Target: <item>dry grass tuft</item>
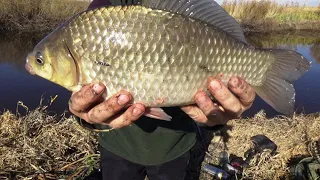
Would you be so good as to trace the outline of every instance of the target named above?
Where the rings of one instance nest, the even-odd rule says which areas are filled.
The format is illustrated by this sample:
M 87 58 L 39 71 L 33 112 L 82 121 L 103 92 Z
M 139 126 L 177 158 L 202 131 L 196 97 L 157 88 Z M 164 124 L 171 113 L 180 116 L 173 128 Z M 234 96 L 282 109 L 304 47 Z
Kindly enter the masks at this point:
M 299 6 L 298 4 L 293 2 L 285 4 L 278 4 L 277 1 L 269 0 L 263 0 L 259 1 L 255 0 L 225 0 L 222 5 L 225 10 L 231 15 L 237 19 L 247 31 L 265 32 L 269 31 L 288 30 L 313 30 L 317 31 L 320 27 L 320 9 L 316 7 Z
M 279 5 L 274 2 L 276 1 L 266 0 L 259 1 L 245 0 L 238 1 L 232 0 L 225 0 L 222 5 L 225 10 L 232 16 L 238 19 L 242 20 L 253 21 L 262 20 L 268 18 L 272 18 L 274 17 L 281 12 L 284 8 L 284 7 Z
M 8 111 L 4 112 L 0 117 L 0 153 L 0 173 L 9 179 L 21 178 L 29 175 L 33 176 L 36 174 L 51 173 L 54 178 L 75 176 L 79 178 L 88 175 L 97 165 L 99 158 L 99 154 L 97 154 L 97 143 L 96 138 L 93 134 L 82 128 L 73 120 L 63 116 L 51 115 L 45 110 L 47 106 L 40 106 L 39 108 L 28 112 L 26 116 L 20 117 L 12 114 Z
M 246 31 L 259 31 L 292 30 L 298 29 L 319 31 L 320 27 L 320 7 L 313 7 L 299 6 L 293 2 L 282 5 L 277 4 L 276 1 L 270 0 L 263 0 L 259 1 L 255 0 L 225 0 L 222 6 L 245 27 Z M 2 0 L 0 3 L 0 29 L 24 31 L 50 31 L 73 15 L 86 9 L 89 4 L 89 1 L 61 0 L 32 0 L 12 0 L 8 1 Z
M 47 179 L 70 178 L 81 179 L 88 175 L 94 168 L 98 168 L 99 164 L 99 155 L 97 151 L 97 141 L 95 135 L 82 128 L 73 120 L 64 116 L 50 115 L 46 110 L 46 106 L 41 106 L 31 112 L 24 106 L 28 112 L 26 116 L 21 117 L 10 112 L 6 111 L 0 115 L 0 179 L 11 179 L 36 178 L 46 177 Z M 276 155 L 272 155 L 267 151 L 257 155 L 250 161 L 250 167 L 243 170 L 243 179 L 290 179 L 289 170 L 290 164 L 299 160 L 303 157 L 310 156 L 307 146 L 310 141 L 319 139 L 320 125 L 320 114 L 301 115 L 296 115 L 292 118 L 282 117 L 277 117 L 270 119 L 266 118 L 265 113 L 261 112 L 254 117 L 249 119 L 235 120 L 229 122 L 227 126 L 227 131 L 223 131 L 222 136 L 216 136 L 212 139 L 206 156 L 203 165 L 207 163 L 218 164 L 219 157 L 219 153 L 225 149 L 228 149 L 228 153 L 244 158 L 244 153 L 254 146 L 253 145 L 250 138 L 261 133 L 271 139 L 278 147 Z M 202 146 L 199 144 L 193 153 L 194 160 L 190 161 L 196 161 L 201 151 Z M 200 175 L 200 179 L 206 180 L 213 178 L 208 174 L 203 171 Z M 208 137 L 212 136 L 212 132 L 206 132 Z
M 2 29 L 10 30 L 29 31 L 49 31 L 56 27 L 56 26 L 75 14 L 86 9 L 88 5 L 88 2 L 69 0 L 31 0 L 12 0 L 8 1 L 2 0 L 0 2 L 0 24 Z
M 226 144 L 229 154 L 233 154 L 244 158 L 244 153 L 252 147 L 253 145 L 250 139 L 251 137 L 262 133 L 278 145 L 277 154 L 273 156 L 268 152 L 264 152 L 261 154 L 254 157 L 250 162 L 251 167 L 245 169 L 243 173 L 244 178 L 255 179 L 280 179 L 282 178 L 289 179 L 290 177 L 289 169 L 290 163 L 302 157 L 310 156 L 307 146 L 310 141 L 320 139 L 320 119 L 319 114 L 302 115 L 296 115 L 292 118 L 284 117 L 276 117 L 271 119 L 267 119 L 264 113 L 260 111 L 254 118 L 248 119 L 230 121 L 228 125 L 232 128 L 227 131 L 229 138 Z M 214 154 L 220 151 L 222 146 L 216 147 L 217 143 L 212 143 L 209 148 L 209 151 Z M 218 163 L 215 158 L 211 159 L 208 155 L 205 159 L 205 163 Z M 201 178 L 205 179 L 208 178 L 208 174 L 204 173 Z

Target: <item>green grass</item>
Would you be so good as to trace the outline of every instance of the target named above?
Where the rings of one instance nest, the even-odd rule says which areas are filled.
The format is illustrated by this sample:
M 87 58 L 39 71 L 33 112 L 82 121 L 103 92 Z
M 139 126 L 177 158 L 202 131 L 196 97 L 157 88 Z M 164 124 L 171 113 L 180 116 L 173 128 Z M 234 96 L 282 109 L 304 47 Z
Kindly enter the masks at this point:
M 313 7 L 315 8 L 309 7 L 287 7 L 282 9 L 284 10 L 280 12 L 276 15 L 276 19 L 280 22 L 296 21 L 295 22 L 310 20 L 311 21 L 320 20 L 320 12 L 319 8 Z

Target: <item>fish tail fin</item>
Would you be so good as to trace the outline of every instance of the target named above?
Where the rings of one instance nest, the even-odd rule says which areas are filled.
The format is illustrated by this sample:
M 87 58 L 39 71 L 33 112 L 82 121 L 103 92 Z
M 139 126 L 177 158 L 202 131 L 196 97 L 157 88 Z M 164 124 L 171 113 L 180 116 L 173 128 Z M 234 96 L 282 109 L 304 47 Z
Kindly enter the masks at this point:
M 286 115 L 291 115 L 293 114 L 295 99 L 295 89 L 291 83 L 301 77 L 304 73 L 308 71 L 310 67 L 310 62 L 306 59 L 299 53 L 290 50 L 270 49 L 265 49 L 265 51 L 269 51 L 274 55 L 275 61 L 272 65 L 272 67 L 268 70 L 266 79 L 262 86 L 256 86 L 255 89 L 257 94 L 277 111 Z

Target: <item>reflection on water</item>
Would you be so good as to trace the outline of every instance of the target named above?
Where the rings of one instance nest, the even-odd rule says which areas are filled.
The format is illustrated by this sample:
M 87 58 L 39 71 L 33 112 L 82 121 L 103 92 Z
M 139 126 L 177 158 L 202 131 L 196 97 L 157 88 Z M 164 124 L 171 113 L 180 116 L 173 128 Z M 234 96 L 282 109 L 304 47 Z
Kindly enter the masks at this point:
M 316 42 L 310 49 L 310 53 L 313 58 L 319 63 L 320 63 L 320 41 L 318 42 Z
M 284 32 L 279 33 L 265 34 L 255 33 L 247 34 L 247 38 L 250 43 L 256 46 L 265 48 L 284 47 L 289 47 L 290 49 L 294 49 L 298 44 L 301 45 L 311 45 L 319 42 L 320 38 L 320 33 L 306 32 L 299 32 L 295 33 L 291 32 L 286 33 Z
M 317 34 L 309 32 L 305 32 L 303 33 L 294 34 L 290 33 L 268 34 L 252 34 L 248 37 L 248 41 L 252 44 L 259 47 L 266 48 L 276 48 L 289 49 L 297 51 L 300 53 L 310 61 L 312 62 L 310 71 L 309 71 L 303 76 L 301 78 L 294 82 L 294 84 L 296 91 L 296 105 L 295 110 L 298 112 L 311 113 L 320 111 L 320 57 L 320 48 L 319 44 L 320 40 L 320 33 Z M 268 116 L 272 116 L 278 114 L 278 113 L 269 106 L 262 100 L 258 97 L 254 103 L 254 105 L 245 115 L 251 116 L 255 112 L 261 109 L 265 109 Z
M 0 91 L 0 112 L 7 108 L 15 113 L 17 102 L 21 101 L 31 109 L 38 106 L 42 95 L 47 103 L 51 96 L 59 95 L 49 110 L 59 113 L 64 112 L 68 107 L 67 103 L 71 93 L 61 87 L 39 77 L 30 75 L 24 68 L 26 54 L 31 51 L 34 46 L 44 35 L 25 34 L 21 35 L 0 33 L 0 82 L 1 86 Z M 320 64 L 316 64 L 316 59 L 320 63 L 320 36 L 316 36 L 312 34 L 305 33 L 301 34 L 294 34 L 286 33 L 284 34 L 254 34 L 248 35 L 248 41 L 256 46 L 266 48 L 272 48 L 277 47 L 296 50 L 304 55 L 308 59 L 312 61 L 312 67 L 310 71 L 305 74 L 302 78 L 295 82 L 296 94 L 296 110 L 299 112 L 311 113 L 320 111 L 320 77 Z M 264 108 L 269 116 L 278 114 L 261 99 L 257 98 L 253 107 L 244 115 L 251 116 L 260 110 Z

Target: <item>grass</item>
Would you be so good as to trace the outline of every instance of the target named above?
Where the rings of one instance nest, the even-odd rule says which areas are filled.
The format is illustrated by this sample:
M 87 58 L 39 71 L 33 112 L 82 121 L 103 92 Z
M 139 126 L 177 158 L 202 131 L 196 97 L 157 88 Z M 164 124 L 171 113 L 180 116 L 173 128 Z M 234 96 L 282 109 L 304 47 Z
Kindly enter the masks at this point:
M 4 111 L 0 116 L 0 179 L 28 179 L 45 177 L 48 179 L 82 179 L 87 176 L 99 167 L 99 154 L 97 148 L 97 143 L 96 134 L 88 131 L 79 126 L 72 118 L 67 117 L 63 114 L 59 116 L 55 114 L 51 114 L 46 110 L 48 106 L 41 105 L 34 110 L 30 110 L 19 101 L 19 106 L 25 108 L 28 114 L 24 116 L 8 111 Z M 244 169 L 242 176 L 246 179 L 289 179 L 290 175 L 289 170 L 290 165 L 303 157 L 311 156 L 307 148 L 309 142 L 319 140 L 320 122 L 320 114 L 304 114 L 294 115 L 293 118 L 283 117 L 276 117 L 268 120 L 263 112 L 259 112 L 255 117 L 249 119 L 231 120 L 223 131 L 224 136 L 218 134 L 212 139 L 212 132 L 206 131 L 208 139 L 204 140 L 210 143 L 207 154 L 202 164 L 217 164 L 218 160 L 218 154 L 224 149 L 228 149 L 228 153 L 243 157 L 245 152 L 253 145 L 249 137 L 260 134 L 264 134 L 277 144 L 278 147 L 276 155 L 272 155 L 268 152 L 264 152 L 255 156 L 250 162 L 250 167 Z M 199 144 L 193 151 L 191 162 L 195 164 L 199 163 L 199 154 L 203 153 Z M 212 179 L 212 176 L 202 170 L 200 176 L 200 180 Z M 197 169 L 193 167 L 189 169 Z
M 319 20 L 320 16 L 320 9 L 316 7 L 294 7 L 286 6 L 279 9 L 283 10 L 277 14 L 276 19 L 277 20 L 280 22 L 286 22 L 291 21 L 298 22 L 306 20 L 314 21 Z
M 299 6 L 293 2 L 281 5 L 277 4 L 276 1 L 268 0 L 256 1 L 258 0 L 225 0 L 222 6 L 234 17 L 242 24 L 246 31 L 265 31 L 288 30 L 305 29 L 319 31 L 320 27 L 320 7 L 313 7 Z M 62 0 L 32 0 L 14 0 L 6 1 L 2 0 L 0 3 L 0 28 L 7 30 L 30 31 L 49 31 L 54 29 L 59 24 L 63 22 L 73 15 L 86 9 L 88 5 L 88 1 Z
M 251 148 L 252 148 L 253 144 L 250 139 L 253 136 L 261 134 L 266 136 L 275 143 L 278 147 L 275 155 L 271 155 L 270 151 L 264 151 L 254 156 L 249 163 L 249 167 L 244 169 L 242 175 L 244 179 L 292 179 L 289 169 L 297 162 L 303 158 L 311 156 L 308 150 L 308 145 L 310 142 L 320 140 L 320 118 L 319 113 L 306 115 L 307 114 L 298 114 L 293 116 L 293 118 L 283 117 L 280 116 L 268 119 L 263 111 L 261 111 L 255 115 L 255 117 L 247 119 L 233 120 L 228 123 L 227 132 L 227 138 L 217 137 L 213 139 L 209 147 L 210 156 L 207 155 L 203 164 L 209 163 L 216 164 L 218 161 L 217 154 L 223 150 L 223 143 L 217 139 L 223 139 L 226 141 L 225 146 L 229 153 L 245 159 L 245 152 Z M 200 177 L 203 180 L 211 178 L 207 173 L 202 173 Z
M 0 116 L 0 179 L 32 179 L 30 178 L 38 179 L 42 177 L 50 177 L 54 179 L 69 177 L 76 177 L 80 179 L 91 173 L 97 167 L 99 159 L 99 154 L 97 154 L 97 141 L 95 135 L 80 127 L 74 120 L 67 118 L 63 115 L 59 116 L 53 113 L 53 115 L 46 111 L 47 106 L 40 105 L 37 109 L 31 111 L 19 101 L 19 106 L 23 106 L 27 110 L 27 115 L 23 116 L 7 111 L 3 112 Z
M 8 1 L 2 0 L 0 2 L 0 27 L 5 30 L 31 31 L 49 31 L 55 28 L 56 26 L 75 14 L 86 9 L 88 5 L 88 2 L 69 0 L 31 0 L 12 0 Z
M 297 4 L 293 2 L 285 4 L 277 4 L 276 1 L 268 0 L 256 1 L 258 0 L 242 0 L 238 1 L 234 0 L 225 0 L 222 5 L 225 10 L 239 21 L 247 31 L 265 32 L 266 31 L 291 30 L 301 30 L 299 29 L 307 30 L 311 30 L 318 31 L 320 27 L 320 5 L 317 7 L 298 6 Z

